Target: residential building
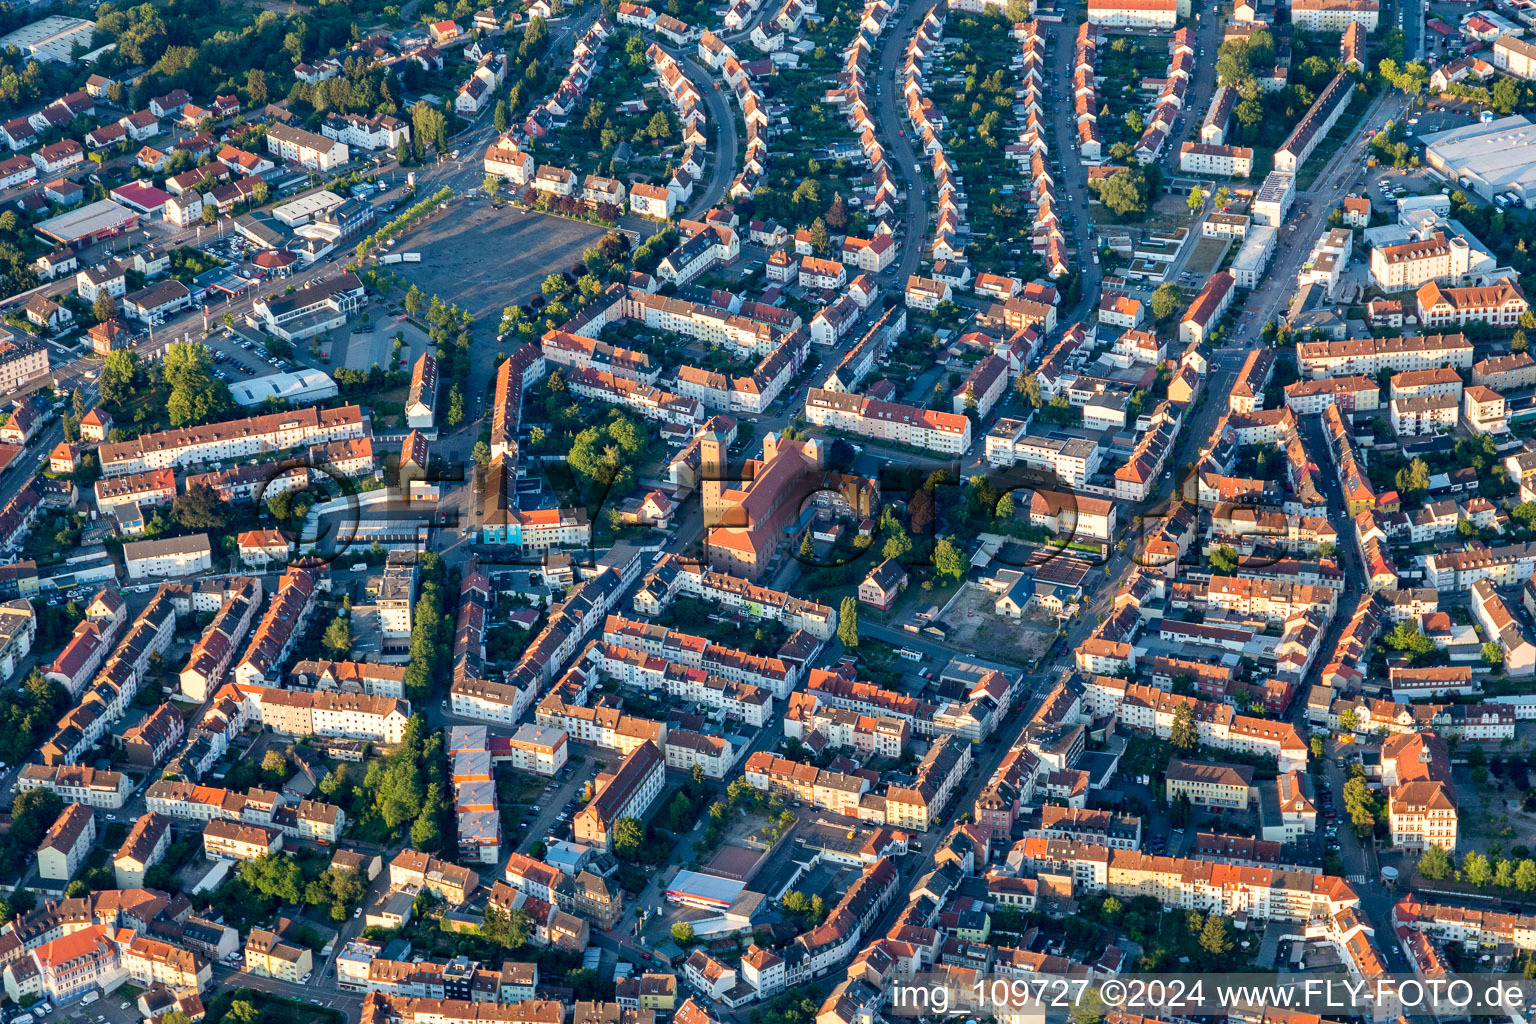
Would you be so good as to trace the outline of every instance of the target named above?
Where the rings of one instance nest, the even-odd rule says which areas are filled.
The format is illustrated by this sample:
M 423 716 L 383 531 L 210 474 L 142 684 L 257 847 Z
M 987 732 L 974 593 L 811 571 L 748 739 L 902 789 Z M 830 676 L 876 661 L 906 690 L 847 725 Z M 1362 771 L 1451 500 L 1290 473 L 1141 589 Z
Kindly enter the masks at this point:
M 38 874 L 45 880 L 66 882 L 74 877 L 95 841 L 97 829 L 92 809 L 80 803 L 70 803 L 49 829 L 36 852 Z
M 1252 785 L 1253 769 L 1245 765 L 1190 761 L 1175 757 L 1170 760 L 1165 776 L 1165 796 L 1170 802 L 1182 797 L 1195 806 L 1210 810 L 1245 810 L 1253 796 Z
M 162 860 L 171 840 L 171 822 L 169 818 L 153 812 L 148 812 L 139 817 L 119 848 L 113 860 L 114 876 L 118 889 L 143 888 L 146 871 Z

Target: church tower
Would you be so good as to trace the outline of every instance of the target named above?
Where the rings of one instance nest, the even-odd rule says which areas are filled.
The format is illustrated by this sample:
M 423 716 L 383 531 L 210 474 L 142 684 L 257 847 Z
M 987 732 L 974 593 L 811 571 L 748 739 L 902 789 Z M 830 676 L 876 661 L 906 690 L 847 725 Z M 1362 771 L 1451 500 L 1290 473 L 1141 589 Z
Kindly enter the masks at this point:
M 704 528 L 708 530 L 723 524 L 725 505 L 723 495 L 726 485 L 726 458 L 727 444 L 723 434 L 715 429 L 701 432 L 699 439 L 700 449 L 699 476 Z

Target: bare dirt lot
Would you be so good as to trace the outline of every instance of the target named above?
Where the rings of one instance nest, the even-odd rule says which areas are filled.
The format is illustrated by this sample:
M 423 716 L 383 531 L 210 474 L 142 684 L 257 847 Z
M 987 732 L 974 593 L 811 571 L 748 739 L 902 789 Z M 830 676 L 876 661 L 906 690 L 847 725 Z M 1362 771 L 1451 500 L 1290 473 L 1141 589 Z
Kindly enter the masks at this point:
M 1231 243 L 1229 239 L 1221 238 L 1199 238 L 1183 269 L 1204 277 L 1214 273 L 1224 257 Z
M 942 621 L 951 631 L 948 642 L 953 647 L 986 659 L 1021 665 L 1032 663 L 1047 651 L 1055 636 L 1055 618 L 1028 617 L 1019 622 L 993 615 L 994 595 L 978 585 L 968 584 L 950 607 Z

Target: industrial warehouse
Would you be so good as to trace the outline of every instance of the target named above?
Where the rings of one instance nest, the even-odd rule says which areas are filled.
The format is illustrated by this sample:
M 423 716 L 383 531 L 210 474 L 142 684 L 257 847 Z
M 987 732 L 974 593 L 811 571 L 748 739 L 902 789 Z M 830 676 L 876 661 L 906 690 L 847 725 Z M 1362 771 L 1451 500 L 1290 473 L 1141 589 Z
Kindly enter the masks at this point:
M 1484 123 L 1477 123 L 1424 136 L 1425 162 L 1449 180 L 1473 191 L 1485 201 L 1499 195 L 1512 191 L 1521 202 L 1536 200 L 1536 126 L 1524 116 L 1515 115 Z

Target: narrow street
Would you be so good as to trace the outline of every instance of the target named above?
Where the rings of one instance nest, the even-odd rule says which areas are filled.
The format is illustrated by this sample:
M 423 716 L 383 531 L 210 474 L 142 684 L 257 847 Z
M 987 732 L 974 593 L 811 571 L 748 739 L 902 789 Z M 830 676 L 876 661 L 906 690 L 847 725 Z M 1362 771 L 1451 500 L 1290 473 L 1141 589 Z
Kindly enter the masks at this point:
M 1103 273 L 1101 264 L 1089 258 L 1098 247 L 1090 233 L 1092 229 L 1087 182 L 1087 168 L 1080 159 L 1075 123 L 1069 116 L 1052 117 L 1055 137 L 1050 151 L 1060 171 L 1063 187 L 1061 198 L 1067 210 L 1072 213 L 1074 226 L 1067 247 L 1076 258 L 1076 269 L 1082 279 L 1079 301 L 1069 310 L 1062 310 L 1057 317 L 1060 324 L 1070 324 L 1086 320 L 1097 304 Z M 1047 85 L 1060 111 L 1070 111 L 1072 72 L 1077 28 L 1074 20 L 1050 25 L 1047 32 L 1054 50 L 1054 73 Z
M 874 112 L 881 143 L 888 158 L 906 184 L 906 209 L 901 257 L 895 277 L 898 287 L 904 287 L 907 278 L 916 272 L 923 256 L 929 219 L 927 179 L 909 139 L 905 136 L 904 108 L 896 74 L 904 59 L 906 49 L 919 23 L 941 0 L 915 0 L 884 32 L 878 65 L 874 73 Z
M 708 184 L 689 205 L 686 216 L 696 219 L 721 202 L 739 169 L 741 156 L 735 122 L 735 113 L 722 80 L 692 58 L 690 50 L 669 46 L 667 50 L 680 62 L 689 78 L 701 92 L 716 139 L 709 157 L 711 164 Z

